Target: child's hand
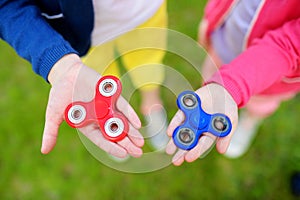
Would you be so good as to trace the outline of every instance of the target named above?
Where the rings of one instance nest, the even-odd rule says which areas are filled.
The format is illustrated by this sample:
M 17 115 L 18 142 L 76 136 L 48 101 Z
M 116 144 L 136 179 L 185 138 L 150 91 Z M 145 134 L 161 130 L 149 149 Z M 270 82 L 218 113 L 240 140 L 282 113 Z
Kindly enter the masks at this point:
M 222 113 L 228 116 L 232 123 L 232 129 L 229 135 L 223 138 L 219 138 L 209 133 L 205 133 L 201 136 L 197 145 L 191 150 L 187 151 L 180 149 L 177 151 L 172 160 L 173 164 L 179 166 L 185 161 L 192 162 L 198 158 L 202 155 L 216 142 L 216 147 L 219 153 L 225 153 L 229 145 L 232 134 L 236 128 L 238 121 L 238 111 L 237 106 L 235 102 L 229 93 L 221 86 L 217 84 L 211 83 L 197 90 L 196 92 L 201 99 L 202 105 L 203 110 L 208 113 Z M 167 131 L 167 134 L 171 137 L 176 127 L 180 125 L 184 121 L 185 117 L 182 111 L 180 109 L 175 115 L 171 121 Z M 169 154 L 174 154 L 177 149 L 172 139 L 167 146 L 166 151 Z
M 50 91 L 46 113 L 46 117 L 41 152 L 45 154 L 49 153 L 54 147 L 56 143 L 59 127 L 64 119 L 64 112 L 67 105 L 74 101 L 90 101 L 94 96 L 95 86 L 100 77 L 100 75 L 95 71 L 83 65 L 79 57 L 73 54 L 71 54 L 64 57 L 55 64 L 48 77 L 50 84 L 51 82 L 52 87 Z M 98 127 L 93 123 L 79 129 L 83 134 L 99 147 L 112 155 L 122 158 L 129 154 L 135 157 L 138 157 L 142 155 L 142 147 L 144 143 L 144 139 L 137 129 L 141 128 L 141 123 L 137 115 L 133 109 L 123 97 L 119 97 L 116 107 L 125 115 L 129 121 L 129 133 L 125 138 L 117 143 L 111 142 L 105 139 Z

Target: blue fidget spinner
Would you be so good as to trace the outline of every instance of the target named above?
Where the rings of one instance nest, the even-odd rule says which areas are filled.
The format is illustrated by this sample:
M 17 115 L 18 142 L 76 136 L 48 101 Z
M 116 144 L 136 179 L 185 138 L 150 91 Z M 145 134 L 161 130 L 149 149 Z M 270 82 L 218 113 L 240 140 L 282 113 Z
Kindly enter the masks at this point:
M 230 119 L 226 115 L 219 113 L 209 114 L 204 111 L 201 106 L 201 101 L 198 95 L 191 91 L 184 91 L 178 96 L 177 101 L 177 105 L 179 109 L 183 111 L 185 115 L 185 119 L 184 123 L 179 126 L 174 130 L 173 135 L 173 140 L 176 146 L 181 149 L 188 150 L 194 148 L 197 144 L 200 137 L 204 132 L 208 132 L 218 137 L 224 137 L 228 135 L 232 129 L 232 125 Z

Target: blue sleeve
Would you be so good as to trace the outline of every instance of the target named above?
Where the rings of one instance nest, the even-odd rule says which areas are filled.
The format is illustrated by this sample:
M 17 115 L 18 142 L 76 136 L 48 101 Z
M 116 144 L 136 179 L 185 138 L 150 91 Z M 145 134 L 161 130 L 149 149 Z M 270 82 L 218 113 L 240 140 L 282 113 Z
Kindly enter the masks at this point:
M 27 60 L 32 64 L 33 70 L 47 81 L 48 74 L 55 63 L 66 54 L 77 53 L 66 40 L 51 27 L 43 18 L 34 0 L 0 0 L 0 38 L 4 40 L 12 46 L 20 56 Z

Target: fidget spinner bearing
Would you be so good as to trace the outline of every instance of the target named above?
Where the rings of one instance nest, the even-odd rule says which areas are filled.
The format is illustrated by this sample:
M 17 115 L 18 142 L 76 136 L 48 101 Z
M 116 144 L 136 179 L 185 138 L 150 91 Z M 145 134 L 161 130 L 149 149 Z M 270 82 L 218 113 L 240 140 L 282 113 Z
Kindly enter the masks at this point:
M 228 135 L 232 129 L 232 125 L 230 119 L 226 115 L 219 113 L 209 114 L 204 111 L 201 106 L 201 101 L 198 95 L 191 91 L 184 91 L 178 96 L 177 101 L 177 105 L 180 110 L 182 110 L 185 116 L 185 121 L 173 131 L 173 140 L 176 146 L 181 149 L 186 150 L 190 150 L 196 146 L 200 137 L 204 132 L 208 132 L 218 137 L 224 137 Z
M 96 122 L 99 126 L 100 130 L 105 138 L 111 141 L 116 142 L 121 140 L 127 135 L 128 129 L 128 122 L 124 115 L 116 110 L 115 105 L 117 100 L 120 95 L 122 90 L 122 86 L 120 80 L 113 76 L 104 76 L 99 79 L 96 85 L 95 92 L 95 96 L 93 100 L 89 102 L 83 102 L 79 101 L 73 102 L 66 107 L 65 112 L 65 120 L 71 127 L 75 128 L 79 128 L 87 125 L 91 123 Z

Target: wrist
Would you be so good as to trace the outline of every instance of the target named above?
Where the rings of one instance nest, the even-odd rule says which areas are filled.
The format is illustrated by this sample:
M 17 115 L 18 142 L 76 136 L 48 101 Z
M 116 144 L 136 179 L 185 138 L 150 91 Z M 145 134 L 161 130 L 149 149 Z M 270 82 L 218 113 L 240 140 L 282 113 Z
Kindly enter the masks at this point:
M 82 65 L 82 64 L 81 60 L 79 56 L 75 54 L 68 54 L 64 56 L 54 64 L 52 68 L 49 73 L 48 77 L 48 81 L 49 81 L 51 85 L 53 85 L 60 80 L 67 76 L 71 76 L 75 78 L 77 75 Z
M 231 107 L 229 108 L 234 108 L 236 109 L 238 105 L 237 104 L 233 97 L 230 93 L 225 87 L 218 83 L 212 82 L 206 85 L 206 86 L 210 92 L 210 94 L 213 98 L 218 99 L 223 99 L 224 103 L 224 105 Z

